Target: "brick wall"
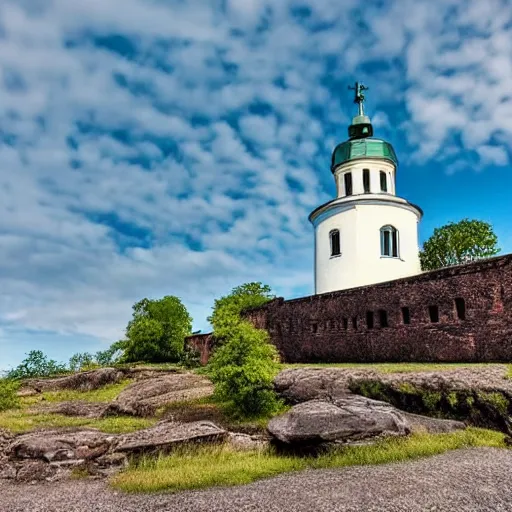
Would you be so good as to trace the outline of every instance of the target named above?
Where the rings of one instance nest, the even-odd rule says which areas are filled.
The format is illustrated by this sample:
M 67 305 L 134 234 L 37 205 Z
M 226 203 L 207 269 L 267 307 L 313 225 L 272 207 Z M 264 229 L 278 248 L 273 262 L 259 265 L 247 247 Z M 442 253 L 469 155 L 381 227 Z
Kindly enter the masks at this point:
M 212 333 L 206 333 L 204 334 L 194 334 L 185 338 L 185 345 L 198 352 L 200 357 L 200 361 L 202 365 L 206 365 L 208 361 L 213 345 L 214 341 Z
M 260 308 L 245 312 L 246 317 L 258 327 L 267 329 L 285 362 L 354 362 L 417 361 L 473 362 L 512 361 L 512 254 L 465 265 L 437 270 L 412 277 L 375 285 L 291 300 L 277 299 Z

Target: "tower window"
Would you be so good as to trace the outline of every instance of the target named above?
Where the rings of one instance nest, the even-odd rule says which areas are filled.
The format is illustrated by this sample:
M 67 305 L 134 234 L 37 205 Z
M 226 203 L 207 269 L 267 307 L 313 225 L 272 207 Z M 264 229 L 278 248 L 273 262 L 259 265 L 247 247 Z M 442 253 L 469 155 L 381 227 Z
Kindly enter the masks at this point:
M 374 313 L 371 311 L 367 311 L 366 314 L 366 318 L 367 328 L 369 329 L 373 329 L 374 325 Z
M 379 315 L 379 319 L 380 327 L 383 328 L 389 327 L 387 311 L 382 309 L 378 311 Z
M 434 305 L 433 306 L 429 306 L 429 314 L 430 320 L 432 323 L 436 323 L 439 322 L 439 310 L 438 306 Z
M 340 234 L 339 230 L 331 230 L 330 234 L 331 256 L 337 256 L 341 254 L 340 238 Z
M 408 307 L 401 307 L 403 324 L 409 324 L 411 323 L 411 319 L 410 310 Z
M 397 258 L 399 256 L 398 241 L 399 243 L 398 235 L 398 231 L 392 226 L 385 226 L 380 229 L 381 243 L 381 256 L 393 257 Z
M 465 300 L 462 298 L 456 298 L 455 301 L 456 311 L 458 319 L 463 320 L 465 320 L 466 316 L 466 311 Z
M 387 184 L 387 176 L 385 172 L 384 171 L 380 171 L 380 187 L 382 192 L 387 192 L 388 189 Z
M 370 170 L 368 169 L 363 169 L 363 181 L 364 193 L 370 193 Z
M 346 196 L 348 196 L 352 195 L 352 176 L 351 172 L 348 172 L 344 174 L 344 178 L 345 192 Z

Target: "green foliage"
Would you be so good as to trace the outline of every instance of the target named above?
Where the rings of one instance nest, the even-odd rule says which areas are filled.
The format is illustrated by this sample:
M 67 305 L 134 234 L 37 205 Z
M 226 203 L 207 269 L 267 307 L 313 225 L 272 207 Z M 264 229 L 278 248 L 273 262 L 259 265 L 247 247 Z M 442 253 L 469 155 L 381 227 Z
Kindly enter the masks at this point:
M 21 379 L 35 377 L 46 377 L 66 373 L 68 371 L 65 365 L 54 360 L 48 359 L 46 355 L 40 350 L 33 350 L 28 353 L 26 358 L 18 366 L 7 373 L 7 379 Z
M 419 393 L 418 389 L 415 386 L 408 382 L 401 382 L 398 386 L 399 391 L 403 393 L 408 394 L 415 395 Z
M 478 392 L 477 396 L 480 402 L 491 406 L 503 416 L 507 415 L 508 409 L 509 404 L 507 399 L 502 393 L 496 392 Z
M 174 362 L 178 361 L 182 353 L 185 339 L 191 332 L 192 319 L 179 298 L 172 296 L 167 296 L 159 300 L 151 300 L 146 298 L 136 303 L 133 307 L 133 318 L 128 324 L 126 331 L 127 340 L 117 345 L 125 350 L 120 362 L 135 362 L 139 361 L 152 362 Z
M 456 409 L 456 408 L 458 404 L 458 398 L 456 393 L 454 392 L 449 392 L 446 396 L 446 398 L 447 402 L 452 409 Z
M 7 379 L 0 379 L 0 412 L 3 411 L 19 407 L 20 403 L 17 393 L 20 385 L 18 381 Z
M 217 340 L 222 340 L 224 336 L 228 336 L 231 328 L 240 322 L 241 311 L 248 309 L 261 306 L 274 298 L 270 287 L 259 282 L 250 282 L 233 288 L 230 294 L 215 300 L 212 314 L 208 319 L 212 326 Z
M 254 416 L 275 411 L 279 405 L 273 387 L 273 379 L 279 368 L 277 349 L 269 343 L 269 337 L 267 331 L 255 329 L 250 323 L 240 321 L 232 326 L 223 345 L 216 350 L 210 360 L 208 367 L 208 373 L 215 386 L 215 397 L 222 401 L 230 401 L 238 412 L 244 416 Z
M 94 364 L 95 362 L 94 356 L 89 353 L 86 352 L 82 353 L 77 353 L 72 356 L 69 361 L 69 367 L 71 371 L 75 372 L 86 369 Z
M 126 342 L 125 340 L 121 340 L 114 343 L 107 349 L 103 351 L 98 351 L 94 356 L 96 363 L 101 366 L 109 366 L 117 363 L 122 355 Z
M 368 398 L 372 398 L 378 400 L 386 400 L 387 396 L 385 386 L 381 382 L 372 380 L 363 380 L 355 384 L 351 384 L 350 387 L 351 391 L 364 396 Z
M 442 394 L 439 392 L 428 391 L 424 391 L 421 396 L 423 403 L 427 410 L 431 411 L 431 412 L 435 411 L 437 407 L 438 407 L 442 397 Z
M 483 221 L 464 219 L 457 223 L 450 223 L 434 230 L 433 235 L 426 241 L 420 254 L 421 265 L 423 270 L 433 270 L 448 266 L 461 264 L 496 255 L 500 250 L 497 246 L 497 238 L 490 224 Z

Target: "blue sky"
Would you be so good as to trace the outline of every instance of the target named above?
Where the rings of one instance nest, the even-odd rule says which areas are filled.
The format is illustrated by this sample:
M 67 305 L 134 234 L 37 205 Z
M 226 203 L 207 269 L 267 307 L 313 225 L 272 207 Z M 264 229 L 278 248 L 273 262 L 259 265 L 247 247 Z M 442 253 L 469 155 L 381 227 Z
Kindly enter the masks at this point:
M 343 0 L 213 0 L 2 0 L 0 6 L 0 369 L 17 364 L 30 349 L 40 349 L 58 360 L 67 360 L 73 352 L 101 350 L 122 336 L 134 302 L 144 297 L 179 296 L 191 311 L 196 329 L 203 329 L 214 298 L 247 281 L 265 281 L 281 296 L 292 297 L 313 293 L 313 234 L 306 217 L 311 210 L 335 195 L 329 165 L 332 148 L 343 139 L 354 108 L 347 86 L 359 78 L 369 86 L 367 110 L 374 122 L 376 133 L 392 142 L 399 156 L 398 192 L 426 211 L 419 235 L 424 241 L 436 226 L 470 216 L 492 222 L 504 252 L 512 252 L 510 155 L 512 136 L 512 7 L 508 0 L 403 0 L 392 2 Z

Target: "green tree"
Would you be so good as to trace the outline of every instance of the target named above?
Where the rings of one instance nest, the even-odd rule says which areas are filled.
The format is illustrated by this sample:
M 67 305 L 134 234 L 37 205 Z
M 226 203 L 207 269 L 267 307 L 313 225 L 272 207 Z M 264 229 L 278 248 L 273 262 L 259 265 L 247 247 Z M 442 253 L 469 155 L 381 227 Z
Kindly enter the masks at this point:
M 232 289 L 231 293 L 225 296 L 215 300 L 212 315 L 207 319 L 213 327 L 215 336 L 219 340 L 229 333 L 230 329 L 241 321 L 240 315 L 242 311 L 250 308 L 262 306 L 269 301 L 275 298 L 270 287 L 259 282 L 249 282 L 241 285 Z
M 274 298 L 269 286 L 258 283 L 246 283 L 233 289 L 230 294 L 215 301 L 212 314 L 208 319 L 214 328 L 214 336 L 217 346 L 208 364 L 207 371 L 215 386 L 215 395 L 219 400 L 231 403 L 238 414 L 244 416 L 252 416 L 273 412 L 279 404 L 273 388 L 273 379 L 278 370 L 279 357 L 276 349 L 271 343 L 267 332 L 256 328 L 248 322 L 242 319 L 241 314 L 246 309 L 263 305 Z
M 20 400 L 17 394 L 17 392 L 20 386 L 20 382 L 15 380 L 0 378 L 0 412 L 10 409 L 17 408 L 20 404 Z
M 95 364 L 95 360 L 93 355 L 89 353 L 85 352 L 83 353 L 77 353 L 72 356 L 69 361 L 69 367 L 71 371 L 76 372 L 85 369 L 89 368 Z
M 8 371 L 7 376 L 8 379 L 21 379 L 35 377 L 44 377 L 66 373 L 68 371 L 66 365 L 65 365 L 49 358 L 40 350 L 33 350 L 28 353 L 26 358 L 15 368 Z
M 145 361 L 150 362 L 173 362 L 178 361 L 183 350 L 184 340 L 191 332 L 192 320 L 187 310 L 178 297 L 172 296 L 166 296 L 159 300 L 151 300 L 146 298 L 136 303 L 133 307 L 133 317 L 126 329 L 126 341 L 117 344 L 125 350 L 122 358 L 123 362 Z
M 433 270 L 448 266 L 462 264 L 496 255 L 500 250 L 497 246 L 497 238 L 490 224 L 483 221 L 464 219 L 457 223 L 451 222 L 444 226 L 435 229 L 433 235 L 424 243 L 423 250 L 419 252 L 422 270 Z
M 225 343 L 215 350 L 208 364 L 208 374 L 215 385 L 215 397 L 222 401 L 231 403 L 238 414 L 247 417 L 271 413 L 277 409 L 279 404 L 273 388 L 273 380 L 278 370 L 279 357 L 276 349 L 269 341 L 269 336 L 266 331 L 255 328 L 247 322 L 242 321 L 233 325 Z

